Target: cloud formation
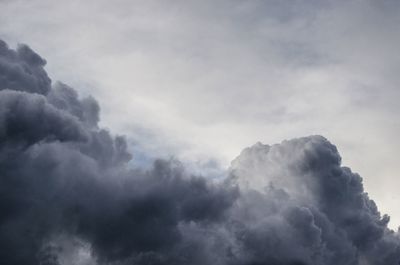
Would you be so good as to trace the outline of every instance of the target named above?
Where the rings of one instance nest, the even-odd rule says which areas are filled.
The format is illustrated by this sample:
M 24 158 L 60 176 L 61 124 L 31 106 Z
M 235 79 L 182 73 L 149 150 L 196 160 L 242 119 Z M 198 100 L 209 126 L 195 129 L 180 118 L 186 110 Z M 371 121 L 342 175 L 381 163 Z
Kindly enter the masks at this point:
M 80 98 L 75 90 L 62 83 L 52 84 L 44 70 L 45 60 L 23 44 L 14 52 L 4 42 L 0 42 L 0 263 L 5 265 L 154 264 L 288 265 L 373 264 L 397 265 L 400 260 L 400 240 L 398 234 L 387 228 L 389 218 L 380 214 L 375 204 L 364 191 L 361 177 L 341 165 L 341 159 L 335 146 L 319 135 L 295 139 L 271 146 L 258 144 L 246 149 L 234 160 L 226 178 L 218 182 L 189 174 L 178 161 L 156 160 L 150 170 L 134 169 L 128 164 L 131 157 L 124 137 L 113 135 L 98 125 L 100 108 L 93 98 Z
M 33 51 L 26 45 L 19 45 L 16 50 L 9 49 L 7 45 L 4 41 L 0 40 L 0 73 L 1 71 L 0 80 L 0 84 L 2 88 L 6 87 L 10 89 L 35 93 L 45 94 L 50 90 L 51 82 L 43 67 L 46 63 L 46 61 Z
M 221 0 L 185 1 L 95 0 L 78 1 L 28 0 L 9 1 L 3 0 L 0 4 L 0 37 L 13 46 L 20 42 L 26 42 L 49 61 L 46 70 L 53 79 L 68 80 L 68 84 L 79 89 L 81 95 L 93 94 L 102 106 L 101 124 L 129 136 L 130 143 L 135 145 L 135 163 L 172 155 L 197 166 L 213 160 L 224 169 L 241 150 L 257 141 L 273 143 L 303 135 L 321 134 L 336 144 L 343 155 L 343 162 L 357 169 L 364 178 L 364 185 L 382 210 L 391 214 L 391 228 L 400 224 L 399 194 L 396 187 L 400 185 L 400 178 L 395 177 L 400 170 L 398 152 L 400 145 L 398 138 L 400 128 L 399 113 L 400 84 L 398 48 L 400 44 L 398 29 L 400 22 L 400 2 L 391 0 L 379 1 L 372 0 L 320 1 L 313 0 L 281 1 L 272 0 L 256 1 Z
M 269 203 L 273 202 L 270 212 L 265 214 L 265 220 L 272 220 L 274 215 L 280 220 L 276 224 L 275 231 L 283 231 L 277 235 L 279 244 L 287 244 L 288 247 L 271 251 L 272 255 L 293 259 L 298 255 L 304 264 L 397 264 L 399 260 L 399 238 L 397 234 L 386 228 L 390 218 L 386 215 L 381 216 L 375 204 L 364 191 L 361 177 L 346 167 L 341 167 L 341 158 L 335 146 L 321 136 L 312 136 L 286 141 L 277 145 L 264 145 L 259 143 L 243 151 L 241 155 L 232 162 L 232 170 L 235 182 L 249 190 L 256 190 L 263 194 L 272 194 Z M 260 247 L 260 253 L 265 253 L 264 247 Z M 298 249 L 302 249 L 298 253 L 292 249 Z M 258 223 L 258 217 L 253 219 Z M 250 204 L 248 208 L 255 208 Z

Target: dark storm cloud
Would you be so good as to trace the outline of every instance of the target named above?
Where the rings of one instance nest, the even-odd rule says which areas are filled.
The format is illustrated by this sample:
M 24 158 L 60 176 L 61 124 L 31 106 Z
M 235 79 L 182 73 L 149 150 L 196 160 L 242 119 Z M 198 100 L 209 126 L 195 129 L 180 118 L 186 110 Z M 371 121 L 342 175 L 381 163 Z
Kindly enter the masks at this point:
M 8 90 L 0 90 L 0 143 L 5 144 L 13 143 L 23 145 L 32 144 L 43 140 L 76 141 L 82 140 L 86 138 L 86 133 L 81 123 L 79 123 L 77 118 L 65 112 L 58 109 L 47 102 L 46 98 L 40 95 Z
M 254 182 L 260 187 L 268 187 L 261 194 L 271 194 L 267 204 L 273 204 L 270 208 L 270 213 L 264 217 L 266 222 L 273 221 L 276 214 L 279 222 L 273 223 L 274 233 L 267 232 L 266 237 L 260 236 L 260 231 L 254 234 L 259 241 L 255 246 L 270 244 L 271 240 L 264 239 L 274 235 L 274 240 L 279 243 L 271 247 L 271 255 L 278 259 L 287 251 L 286 258 L 292 255 L 299 255 L 292 257 L 308 264 L 398 264 L 400 252 L 399 236 L 387 228 L 388 216 L 381 216 L 375 204 L 363 190 L 362 179 L 358 174 L 352 173 L 349 168 L 341 167 L 341 159 L 336 148 L 324 138 L 320 136 L 313 136 L 283 142 L 282 144 L 270 146 L 259 144 L 244 150 L 240 156 L 233 162 L 232 170 L 236 181 L 246 186 L 251 186 Z M 304 246 L 306 251 L 288 251 L 286 249 L 296 249 Z M 289 246 L 278 250 L 274 248 L 283 244 Z M 250 209 L 256 204 L 252 202 L 245 208 Z M 262 246 L 259 253 L 266 253 Z M 275 231 L 286 231 L 281 233 Z
M 90 127 L 96 127 L 99 120 L 99 108 L 98 104 L 94 98 L 90 97 L 85 98 L 80 100 L 76 91 L 72 88 L 62 83 L 58 82 L 52 88 L 47 96 L 49 102 L 54 105 L 58 108 L 63 110 L 77 117 L 86 125 Z
M 33 51 L 26 45 L 19 45 L 17 49 L 15 50 L 10 49 L 4 41 L 0 40 L 0 90 L 6 89 L 10 89 L 24 91 L 34 93 L 46 94 L 50 89 L 51 81 L 43 68 L 46 63 L 46 61 Z
M 59 83 L 49 90 L 50 82 L 34 83 L 48 75 L 43 70 L 44 61 L 26 46 L 20 46 L 17 51 L 10 50 L 2 41 L 1 63 L 2 91 L 0 91 L 0 164 L 1 175 L 0 196 L 0 264 L 28 264 L 57 263 L 58 247 L 52 247 L 57 236 L 62 235 L 70 239 L 77 238 L 89 242 L 94 255 L 101 262 L 118 261 L 128 259 L 148 259 L 153 256 L 165 256 L 183 239 L 179 227 L 180 222 L 216 223 L 221 221 L 226 209 L 231 206 L 237 194 L 237 190 L 209 184 L 204 178 L 188 176 L 178 162 L 157 161 L 149 172 L 137 170 L 131 171 L 125 164 L 130 158 L 124 138 L 119 136 L 114 137 L 106 130 L 98 128 L 98 103 L 92 98 L 79 99 L 74 89 Z M 35 94 L 41 92 L 46 95 Z
M 74 89 L 60 82 L 50 87 L 50 81 L 43 69 L 45 61 L 26 46 L 20 46 L 17 51 L 11 50 L 1 41 L 0 97 L 0 264 L 10 265 L 69 264 L 172 264 L 287 265 L 374 264 L 397 265 L 400 259 L 399 235 L 387 228 L 388 217 L 380 215 L 376 206 L 364 191 L 361 177 L 341 165 L 341 159 L 335 147 L 324 138 L 317 136 L 296 139 L 271 146 L 259 144 L 245 150 L 233 161 L 229 176 L 221 183 L 214 183 L 202 177 L 190 175 L 178 161 L 157 160 L 150 170 L 132 169 L 127 162 L 131 159 L 124 137 L 113 135 L 98 126 L 99 106 L 93 98 L 80 98 Z M 90 251 L 90 258 L 82 259 L 74 249 Z

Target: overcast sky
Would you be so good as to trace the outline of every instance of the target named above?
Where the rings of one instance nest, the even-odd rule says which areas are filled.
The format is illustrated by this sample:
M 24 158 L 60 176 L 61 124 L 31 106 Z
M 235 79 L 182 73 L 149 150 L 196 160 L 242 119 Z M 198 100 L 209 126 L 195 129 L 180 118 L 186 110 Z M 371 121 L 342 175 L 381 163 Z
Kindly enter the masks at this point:
M 338 147 L 344 163 L 362 176 L 367 190 L 381 210 L 390 214 L 392 228 L 400 225 L 399 191 L 400 149 L 399 89 L 400 81 L 400 0 L 308 1 L 138 1 L 124 0 L 108 1 L 0 0 L 0 37 L 14 47 L 18 43 L 26 43 L 48 61 L 46 68 L 54 82 L 59 80 L 77 89 L 81 95 L 93 95 L 101 104 L 102 125 L 127 136 L 135 159 L 141 163 L 154 156 L 167 157 L 171 155 L 201 168 L 226 168 L 242 149 L 259 141 L 270 145 L 287 139 L 315 134 L 322 134 Z

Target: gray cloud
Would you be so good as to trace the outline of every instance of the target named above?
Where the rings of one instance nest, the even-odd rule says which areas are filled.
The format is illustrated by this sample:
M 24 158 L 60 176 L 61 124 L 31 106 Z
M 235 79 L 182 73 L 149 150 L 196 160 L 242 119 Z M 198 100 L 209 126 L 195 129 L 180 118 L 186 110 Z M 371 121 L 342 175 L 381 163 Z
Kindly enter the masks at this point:
M 188 173 L 178 161 L 156 160 L 149 170 L 131 168 L 128 163 L 131 157 L 124 137 L 114 135 L 99 126 L 99 106 L 92 97 L 81 99 L 73 88 L 59 83 L 45 89 L 33 87 L 20 75 L 15 76 L 9 69 L 16 63 L 7 59 L 9 55 L 19 53 L 2 44 L 6 53 L 0 53 L 0 59 L 6 64 L 0 71 L 5 86 L 0 93 L 0 263 L 5 265 L 130 264 L 199 264 L 254 265 L 259 264 L 282 265 L 378 264 L 397 265 L 400 260 L 400 240 L 398 234 L 387 228 L 389 218 L 380 214 L 375 204 L 364 191 L 361 177 L 341 165 L 341 159 L 335 146 L 319 135 L 291 140 L 272 146 L 258 144 L 245 150 L 233 162 L 228 175 L 224 180 L 217 182 Z M 31 79 L 38 80 L 47 74 L 43 70 L 44 60 L 26 46 L 20 46 L 30 53 L 23 61 L 40 62 L 41 71 L 30 71 Z M 10 86 L 11 81 L 19 86 Z
M 397 191 L 399 166 L 397 152 L 400 148 L 399 133 L 399 62 L 398 49 L 400 42 L 398 31 L 400 6 L 398 1 L 351 0 L 347 1 L 278 1 L 274 0 L 256 1 L 166 1 L 102 0 L 73 1 L 32 0 L 4 1 L 0 2 L 0 37 L 13 44 L 26 41 L 49 60 L 47 70 L 55 80 L 67 80 L 72 87 L 78 87 L 82 94 L 93 94 L 101 104 L 103 110 L 101 124 L 128 135 L 136 135 L 136 155 L 148 160 L 146 149 L 153 149 L 157 154 L 174 155 L 185 161 L 205 161 L 211 157 L 225 168 L 242 147 L 260 141 L 272 143 L 302 135 L 321 134 L 333 141 L 343 153 L 344 163 L 353 165 L 364 177 L 365 185 L 380 207 L 391 214 L 393 228 L 400 224 L 400 208 L 396 206 L 400 196 Z
M 63 141 L 76 141 L 85 139 L 86 133 L 82 125 L 78 122 L 77 118 L 56 108 L 47 102 L 45 97 L 35 94 L 29 94 L 25 92 L 19 92 L 8 90 L 2 90 L 0 93 L 0 119 L 1 123 L 0 138 L 0 143 L 5 144 L 12 143 L 28 145 L 47 140 L 52 141 L 56 140 Z
M 72 88 L 62 83 L 56 83 L 50 91 L 47 98 L 50 103 L 58 108 L 63 110 L 77 117 L 87 126 L 92 127 L 96 127 L 99 121 L 99 107 L 97 102 L 94 98 L 90 97 L 85 98 L 80 100 L 76 91 Z
M 46 94 L 50 88 L 51 81 L 43 68 L 46 63 L 46 61 L 33 51 L 26 45 L 21 45 L 15 50 L 9 49 L 6 43 L 1 40 L 0 43 L 0 53 L 1 57 L 0 64 L 0 70 L 1 74 L 0 79 L 0 90 L 7 89 L 19 90 L 34 93 Z
M 386 215 L 381 216 L 375 204 L 364 191 L 361 177 L 346 167 L 341 167 L 341 158 L 338 153 L 336 147 L 320 136 L 312 136 L 283 142 L 282 144 L 272 146 L 257 144 L 250 148 L 245 149 L 240 156 L 232 162 L 233 180 L 246 189 L 255 189 L 261 193 L 274 194 L 270 200 L 275 202 L 270 211 L 277 213 L 280 220 L 274 230 L 283 231 L 284 238 L 278 238 L 278 242 L 291 245 L 296 240 L 304 241 L 306 245 L 310 246 L 302 260 L 307 264 L 397 264 L 400 250 L 399 236 L 386 228 L 390 218 Z M 281 252 L 271 251 L 272 255 L 284 255 L 285 249 Z M 265 215 L 264 220 L 274 220 L 270 215 Z M 290 236 L 291 229 L 300 229 Z M 253 208 L 250 203 L 246 208 Z M 297 248 L 292 246 L 287 249 Z M 275 198 L 284 198 L 279 200 Z M 281 227 L 287 225 L 287 228 Z
M 168 251 L 180 243 L 181 234 L 178 228 L 180 222 L 213 223 L 220 222 L 225 210 L 231 206 L 237 193 L 235 189 L 230 189 L 209 184 L 204 178 L 192 177 L 183 172 L 183 168 L 177 163 L 158 160 L 150 171 L 130 170 L 126 163 L 130 158 L 124 138 L 111 136 L 109 131 L 97 127 L 99 107 L 93 98 L 79 99 L 77 94 L 73 89 L 62 84 L 57 84 L 45 96 L 33 93 L 30 87 L 19 86 L 16 92 L 8 89 L 0 91 L 0 129 L 1 133 L 0 158 L 1 179 L 0 228 L 0 260 L 2 264 L 30 264 L 57 263 L 58 248 L 54 238 L 64 235 L 64 240 L 71 240 L 75 237 L 89 243 L 94 255 L 99 262 L 119 261 L 136 256 L 167 255 Z M 8 72 L 2 71 L 6 83 L 15 77 Z M 40 57 L 31 51 L 34 58 Z

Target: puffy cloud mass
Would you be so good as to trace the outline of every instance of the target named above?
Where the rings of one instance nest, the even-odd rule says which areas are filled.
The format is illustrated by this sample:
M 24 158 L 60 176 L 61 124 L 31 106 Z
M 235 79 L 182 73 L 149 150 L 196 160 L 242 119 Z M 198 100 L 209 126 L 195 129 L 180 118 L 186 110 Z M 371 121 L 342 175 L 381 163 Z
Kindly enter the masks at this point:
M 335 146 L 319 135 L 295 139 L 271 146 L 259 143 L 243 151 L 233 162 L 224 179 L 218 182 L 188 173 L 178 161 L 156 160 L 151 169 L 132 168 L 128 163 L 131 159 L 125 138 L 113 135 L 108 131 L 99 127 L 99 106 L 93 98 L 80 98 L 75 90 L 62 83 L 52 84 L 44 69 L 45 60 L 23 44 L 14 51 L 0 40 L 0 264 L 9 265 L 149 264 L 294 265 L 347 265 L 397 265 L 400 260 L 400 241 L 398 233 L 388 229 L 389 216 L 380 214 L 375 204 L 364 191 L 361 177 L 341 165 L 341 159 Z

